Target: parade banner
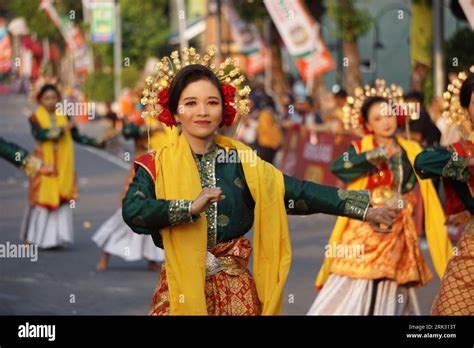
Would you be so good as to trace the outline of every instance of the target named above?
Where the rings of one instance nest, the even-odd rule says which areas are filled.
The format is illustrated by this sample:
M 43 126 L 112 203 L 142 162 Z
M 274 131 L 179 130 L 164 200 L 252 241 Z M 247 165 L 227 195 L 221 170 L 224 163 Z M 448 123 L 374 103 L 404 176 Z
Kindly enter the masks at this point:
M 73 41 L 73 45 L 75 49 L 73 53 L 74 55 L 74 67 L 77 74 L 86 74 L 93 70 L 93 62 L 92 53 L 87 45 L 83 34 L 79 28 L 71 21 L 67 18 L 64 18 L 64 25 L 69 33 Z
M 12 49 L 10 39 L 6 29 L 6 23 L 4 19 L 0 17 L 0 73 L 5 73 L 9 71 L 11 67 L 12 63 Z
M 113 43 L 115 34 L 115 8 L 113 2 L 92 2 L 91 5 L 92 21 L 91 25 L 92 35 L 92 41 L 95 43 Z
M 44 11 L 59 30 L 63 37 L 68 48 L 72 53 L 74 57 L 74 67 L 76 74 L 85 74 L 92 70 L 92 59 L 90 51 L 84 40 L 84 36 L 80 30 L 67 16 L 60 18 L 56 10 L 50 0 L 42 0 L 39 8 Z
M 474 1 L 472 0 L 459 0 L 459 3 L 461 6 L 467 19 L 470 24 L 472 30 L 474 30 Z
M 304 130 L 303 132 L 300 125 L 296 125 L 287 131 L 286 137 L 286 141 L 284 145 L 281 169 L 285 174 L 293 176 L 301 180 L 306 180 L 321 184 L 335 186 L 342 186 L 343 184 L 330 170 L 330 166 L 333 160 L 340 156 L 343 152 L 347 150 L 353 140 L 359 139 L 354 135 L 335 135 L 329 132 L 320 132 L 316 134 L 317 142 L 311 141 L 311 132 Z
M 66 44 L 73 53 L 76 49 L 75 43 L 73 39 L 72 32 L 65 27 L 65 23 L 59 16 L 51 1 L 52 0 L 41 0 L 40 9 L 44 11 L 48 16 L 56 27 L 57 27 L 64 39 Z
M 238 46 L 241 53 L 246 56 L 246 71 L 249 76 L 253 76 L 265 70 L 267 62 L 266 49 L 260 34 L 255 24 L 246 23 L 240 19 L 232 4 L 229 0 L 224 0 L 222 7 L 223 12 L 228 21 L 232 37 Z
M 294 60 L 300 74 L 303 80 L 320 75 L 335 68 L 335 64 L 331 55 L 324 42 L 319 35 L 319 24 L 314 21 L 307 11 L 300 0 L 264 0 L 264 3 L 284 42 L 290 54 Z

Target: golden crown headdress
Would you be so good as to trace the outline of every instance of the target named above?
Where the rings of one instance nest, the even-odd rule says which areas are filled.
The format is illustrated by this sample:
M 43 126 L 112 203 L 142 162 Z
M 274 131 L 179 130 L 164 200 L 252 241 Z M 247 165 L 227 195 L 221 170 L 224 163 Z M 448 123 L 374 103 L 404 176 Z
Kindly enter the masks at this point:
M 229 87 L 230 93 L 224 93 L 225 98 L 224 105 L 224 117 L 226 112 L 226 108 L 235 114 L 238 121 L 241 116 L 248 114 L 249 110 L 249 99 L 250 87 L 244 84 L 245 78 L 242 74 L 239 67 L 239 61 L 228 57 L 218 67 L 213 61 L 217 51 L 215 47 L 208 48 L 205 54 L 201 56 L 193 47 L 183 49 L 180 56 L 178 51 L 173 51 L 169 57 L 165 56 L 156 64 L 154 75 L 147 77 L 145 81 L 146 85 L 141 102 L 145 107 L 142 117 L 152 116 L 159 117 L 166 111 L 164 105 L 163 98 L 159 99 L 162 93 L 168 90 L 172 82 L 177 73 L 184 67 L 193 64 L 200 64 L 210 69 L 224 86 Z M 232 96 L 232 94 L 235 88 L 235 92 Z M 163 122 L 168 123 L 160 118 Z
M 354 95 L 346 97 L 346 102 L 343 108 L 343 122 L 346 129 L 351 129 L 358 130 L 361 126 L 361 108 L 367 98 L 377 96 L 385 98 L 395 104 L 399 104 L 403 103 L 403 91 L 402 87 L 394 84 L 387 86 L 385 80 L 381 79 L 376 79 L 374 86 L 366 85 L 363 87 L 356 87 L 354 90 Z
M 448 125 L 457 125 L 463 139 L 468 139 L 472 131 L 472 124 L 469 116 L 467 110 L 462 107 L 460 103 L 460 94 L 461 86 L 468 76 L 466 72 L 461 71 L 453 81 L 448 85 L 447 89 L 443 94 L 443 111 L 442 116 L 446 117 Z M 474 74 L 474 66 L 470 66 L 470 72 Z

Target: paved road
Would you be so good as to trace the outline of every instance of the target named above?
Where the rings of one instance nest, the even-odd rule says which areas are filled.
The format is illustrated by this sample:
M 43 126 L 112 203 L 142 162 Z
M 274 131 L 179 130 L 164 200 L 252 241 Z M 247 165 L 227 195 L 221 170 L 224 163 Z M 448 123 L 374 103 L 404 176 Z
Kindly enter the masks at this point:
M 146 261 L 128 263 L 116 258 L 112 258 L 109 271 L 97 274 L 94 270 L 100 251 L 91 239 L 93 232 L 117 209 L 123 183 L 127 174 L 125 162 L 113 163 L 104 158 L 115 158 L 105 153 L 100 155 L 76 144 L 76 168 L 81 196 L 74 211 L 75 244 L 71 248 L 52 251 L 39 251 L 37 263 L 28 259 L 0 258 L 0 314 L 110 315 L 145 315 L 159 274 L 146 270 Z M 293 247 L 293 261 L 285 292 L 284 313 L 290 315 L 304 315 L 317 294 L 313 289 L 314 278 L 321 263 L 324 250 L 335 219 L 329 216 L 315 215 L 306 217 L 289 216 Z M 0 159 L 0 244 L 20 242 L 18 236 L 22 218 L 27 204 L 27 180 L 23 173 L 4 161 Z M 34 142 L 29 132 L 27 116 L 32 107 L 20 96 L 0 96 L 0 135 L 31 150 Z M 417 291 L 422 314 L 427 314 L 439 284 L 437 279 Z M 89 135 L 97 135 L 101 127 L 96 123 L 82 127 Z M 424 255 L 429 259 L 425 250 Z

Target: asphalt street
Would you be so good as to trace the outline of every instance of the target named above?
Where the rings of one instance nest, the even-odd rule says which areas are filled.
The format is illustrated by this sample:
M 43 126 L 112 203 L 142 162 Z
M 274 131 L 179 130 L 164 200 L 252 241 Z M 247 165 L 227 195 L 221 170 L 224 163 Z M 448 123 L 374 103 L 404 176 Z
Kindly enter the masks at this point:
M 36 263 L 28 259 L 0 258 L 0 315 L 139 315 L 146 314 L 159 275 L 146 269 L 147 261 L 127 262 L 112 256 L 109 269 L 105 272 L 95 273 L 95 266 L 101 252 L 90 238 L 101 224 L 117 210 L 129 163 L 123 160 L 123 151 L 130 148 L 130 143 L 121 143 L 122 148 L 99 152 L 75 144 L 76 172 L 81 195 L 74 209 L 74 222 L 75 244 L 69 248 L 56 250 L 40 250 Z M 335 221 L 334 217 L 322 215 L 314 215 L 305 217 L 289 216 L 293 252 L 292 268 L 286 286 L 284 302 L 284 315 L 304 315 L 318 293 L 314 290 L 314 280 L 323 259 L 324 249 Z M 27 178 L 24 173 L 5 161 L 0 159 L 0 244 L 12 243 L 20 244 L 19 233 L 22 219 L 27 206 Z M 0 136 L 32 150 L 34 146 L 27 119 L 35 107 L 23 96 L 0 96 Z M 439 286 L 439 281 L 435 276 L 434 280 L 417 292 L 422 314 L 427 314 Z M 98 137 L 104 129 L 100 120 L 79 126 L 85 134 Z M 428 250 L 423 250 L 423 254 L 429 260 Z

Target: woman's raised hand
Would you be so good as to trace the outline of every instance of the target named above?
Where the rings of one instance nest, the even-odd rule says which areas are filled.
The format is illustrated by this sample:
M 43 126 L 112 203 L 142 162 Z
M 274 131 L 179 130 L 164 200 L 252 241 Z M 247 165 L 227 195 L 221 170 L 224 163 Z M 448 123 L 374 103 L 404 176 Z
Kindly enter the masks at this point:
M 199 214 L 206 210 L 212 203 L 220 201 L 226 198 L 222 193 L 222 189 L 218 187 L 216 188 L 204 188 L 198 196 L 192 203 L 191 208 L 191 215 Z

